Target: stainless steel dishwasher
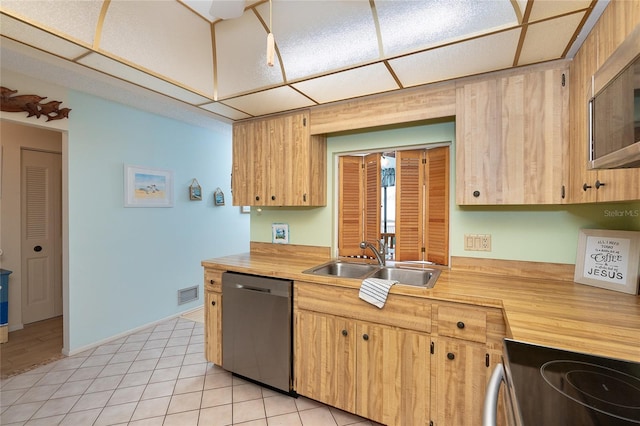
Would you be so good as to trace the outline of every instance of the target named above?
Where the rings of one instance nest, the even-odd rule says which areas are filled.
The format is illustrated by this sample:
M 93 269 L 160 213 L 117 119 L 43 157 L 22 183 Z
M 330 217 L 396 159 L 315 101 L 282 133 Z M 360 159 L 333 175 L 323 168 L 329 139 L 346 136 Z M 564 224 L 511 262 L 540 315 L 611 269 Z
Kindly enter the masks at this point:
M 222 367 L 240 376 L 259 382 L 288 393 L 292 393 L 292 281 L 228 272 L 222 274 L 222 295 L 223 299 L 222 322 L 223 333 L 222 350 Z

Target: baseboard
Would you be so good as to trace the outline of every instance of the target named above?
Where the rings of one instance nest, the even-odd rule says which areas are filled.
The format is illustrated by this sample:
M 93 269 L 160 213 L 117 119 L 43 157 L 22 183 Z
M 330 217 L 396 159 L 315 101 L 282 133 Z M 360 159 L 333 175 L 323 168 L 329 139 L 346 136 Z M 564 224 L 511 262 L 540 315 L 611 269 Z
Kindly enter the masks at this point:
M 63 347 L 62 354 L 66 356 L 73 356 L 119 339 L 146 329 L 159 324 L 165 321 L 181 317 L 183 315 L 194 311 L 201 308 L 199 307 L 190 309 L 146 324 L 129 330 L 88 345 L 69 351 L 68 348 Z

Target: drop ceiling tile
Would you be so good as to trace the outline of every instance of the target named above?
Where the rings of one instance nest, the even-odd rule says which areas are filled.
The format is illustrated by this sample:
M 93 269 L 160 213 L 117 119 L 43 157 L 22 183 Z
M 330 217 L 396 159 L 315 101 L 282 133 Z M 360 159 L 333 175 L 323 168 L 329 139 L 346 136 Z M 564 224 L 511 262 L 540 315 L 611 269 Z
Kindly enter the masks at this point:
M 325 103 L 398 89 L 399 87 L 386 67 L 382 62 L 371 65 L 357 68 L 293 84 L 291 85 L 298 90 L 304 93 L 312 99 L 319 103 Z
M 283 62 L 287 80 L 292 81 L 373 61 L 380 58 L 374 21 L 369 0 L 312 1 L 273 1 L 273 26 L 272 31 Z M 256 8 L 267 24 L 269 23 L 269 3 L 267 2 Z
M 266 66 L 266 48 L 267 33 L 258 19 L 253 12 L 246 12 L 242 17 L 231 20 L 218 22 L 214 25 L 216 53 L 217 75 L 217 99 L 222 99 L 266 87 L 282 84 L 284 80 L 277 56 L 273 67 Z
M 24 17 L 27 21 L 35 23 L 40 27 L 48 30 L 55 34 L 92 46 L 103 1 L 99 0 L 88 0 L 80 1 L 74 0 L 36 1 L 28 1 L 2 0 L 2 10 Z
M 25 44 L 51 53 L 70 60 L 85 54 L 88 50 L 85 48 L 27 24 L 4 14 L 0 14 L 0 33 L 4 36 L 21 42 Z
M 309 107 L 316 104 L 295 90 L 287 86 L 283 86 L 256 93 L 225 100 L 224 103 L 230 106 L 253 116 L 264 115 L 301 108 Z
M 385 57 L 403 54 L 498 30 L 518 25 L 517 17 L 513 6 L 510 0 L 477 1 L 459 0 L 424 0 L 422 1 L 382 1 L 376 2 L 376 9 L 379 20 L 381 34 Z
M 566 1 L 554 0 L 540 1 L 538 0 L 533 2 L 531 13 L 529 17 L 529 22 L 534 22 L 539 20 L 561 15 L 588 8 L 592 4 L 591 0 L 576 0 Z
M 212 97 L 214 96 L 213 61 L 213 54 L 210 24 L 187 8 L 175 1 L 111 1 L 105 18 L 99 49 L 132 64 L 141 69 L 152 70 L 152 73 Z
M 252 117 L 251 116 L 228 106 L 218 102 L 208 104 L 200 105 L 200 107 L 208 111 L 210 111 L 233 120 L 239 120 L 244 119 Z
M 78 63 L 97 70 L 109 75 L 116 77 L 180 100 L 193 104 L 202 104 L 211 101 L 211 99 L 204 97 L 148 74 L 122 63 L 97 53 L 92 53 L 77 61 Z
M 521 52 L 518 65 L 525 65 L 548 60 L 552 60 L 561 58 L 563 53 L 572 40 L 574 34 L 584 16 L 585 12 L 580 12 L 563 17 L 545 21 L 528 26 Z
M 521 30 L 515 29 L 479 38 L 407 56 L 388 61 L 404 87 L 408 87 L 423 84 L 503 69 L 512 66 L 516 51 Z

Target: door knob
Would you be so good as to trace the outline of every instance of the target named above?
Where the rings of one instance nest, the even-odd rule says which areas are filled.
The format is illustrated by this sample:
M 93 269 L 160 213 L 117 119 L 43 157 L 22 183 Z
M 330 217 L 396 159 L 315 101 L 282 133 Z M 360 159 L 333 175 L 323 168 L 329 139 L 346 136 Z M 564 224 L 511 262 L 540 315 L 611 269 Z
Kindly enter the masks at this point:
M 460 321 L 458 322 L 457 323 L 457 327 L 460 329 L 464 329 L 465 327 L 465 326 L 464 322 Z
M 32 249 L 36 252 L 38 252 L 42 251 L 42 247 L 39 245 L 36 246 Z
M 362 336 L 365 341 L 368 341 L 369 339 L 369 338 L 368 334 L 363 334 L 363 336 Z
M 343 329 L 341 333 L 342 333 L 343 336 L 347 336 L 348 334 L 347 330 L 345 329 Z

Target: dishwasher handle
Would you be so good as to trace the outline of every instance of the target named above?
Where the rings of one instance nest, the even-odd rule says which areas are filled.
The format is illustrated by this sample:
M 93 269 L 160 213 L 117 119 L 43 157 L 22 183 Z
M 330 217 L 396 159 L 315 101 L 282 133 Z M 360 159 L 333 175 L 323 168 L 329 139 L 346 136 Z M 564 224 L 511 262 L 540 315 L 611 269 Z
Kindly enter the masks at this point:
M 269 288 L 261 288 L 249 286 L 241 284 L 235 284 L 233 287 L 237 289 L 247 290 L 252 291 L 264 293 L 268 293 L 267 294 L 271 293 L 271 289 Z
M 504 380 L 504 370 L 503 365 L 500 363 L 495 366 L 489 382 L 486 389 L 483 411 L 483 419 L 482 426 L 496 426 L 497 422 L 497 408 L 500 388 L 501 384 Z

